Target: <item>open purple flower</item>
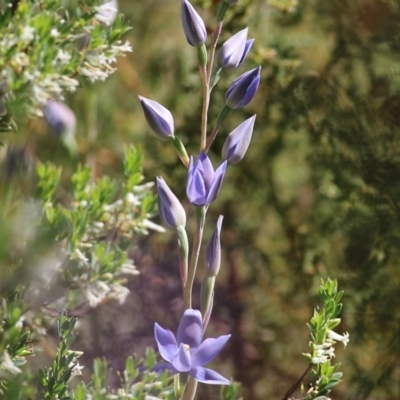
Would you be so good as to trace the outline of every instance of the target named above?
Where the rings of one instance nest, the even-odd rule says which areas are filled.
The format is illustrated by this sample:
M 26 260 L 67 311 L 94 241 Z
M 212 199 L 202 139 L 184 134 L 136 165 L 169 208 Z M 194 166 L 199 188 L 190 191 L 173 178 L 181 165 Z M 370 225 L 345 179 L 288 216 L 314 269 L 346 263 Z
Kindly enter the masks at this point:
M 254 39 L 247 40 L 248 28 L 245 28 L 237 33 L 225 42 L 220 49 L 217 55 L 217 62 L 219 66 L 228 69 L 233 69 L 239 67 L 243 62 L 247 56 L 253 44 Z
M 215 358 L 227 342 L 231 335 L 224 335 L 217 338 L 211 338 L 205 339 L 202 343 L 203 329 L 202 316 L 199 310 L 188 309 L 184 313 L 180 322 L 176 337 L 171 331 L 164 329 L 156 323 L 154 331 L 157 344 L 160 354 L 167 363 L 158 364 L 153 368 L 156 371 L 170 370 L 173 374 L 181 372 L 188 374 L 196 380 L 203 383 L 227 385 L 231 382 L 212 369 L 205 368 L 203 367 Z
M 201 207 L 209 204 L 216 199 L 221 187 L 226 171 L 227 165 L 227 161 L 224 161 L 215 171 L 209 158 L 206 153 L 202 151 L 194 163 L 192 158 L 190 159 L 187 182 L 187 195 L 191 203 Z

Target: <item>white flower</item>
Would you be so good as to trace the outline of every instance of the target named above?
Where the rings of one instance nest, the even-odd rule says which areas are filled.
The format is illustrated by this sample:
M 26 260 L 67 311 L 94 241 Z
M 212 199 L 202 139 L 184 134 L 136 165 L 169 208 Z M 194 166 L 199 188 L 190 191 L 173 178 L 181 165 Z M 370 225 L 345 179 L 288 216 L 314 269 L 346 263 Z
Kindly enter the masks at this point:
M 2 369 L 9 372 L 13 374 L 18 374 L 22 372 L 21 369 L 16 366 L 15 365 L 8 353 L 7 351 L 4 351 L 1 364 L 0 365 L 0 370 Z
M 71 362 L 69 365 L 70 369 L 72 367 L 71 375 L 70 379 L 71 379 L 76 376 L 80 376 L 82 375 L 82 371 L 84 367 L 79 365 L 79 361 L 78 363 L 77 361 L 75 365 L 74 362 Z
M 328 330 L 327 338 L 332 339 L 332 340 L 337 342 L 338 341 L 342 342 L 345 347 L 346 347 L 348 342 L 349 342 L 349 334 L 347 333 L 343 333 L 345 334 L 341 335 L 331 330 Z
M 84 255 L 77 247 L 72 255 L 73 260 L 74 259 L 76 259 L 86 266 L 88 265 L 89 261 L 89 259 L 85 256 Z
M 60 34 L 58 30 L 54 28 L 52 30 L 51 28 L 50 35 L 55 38 L 56 38 L 60 36 Z
M 123 286 L 119 285 L 112 285 L 111 288 L 111 292 L 109 293 L 109 297 L 114 299 L 118 301 L 121 305 L 125 303 L 127 297 L 130 293 L 129 289 Z
M 20 39 L 24 44 L 28 44 L 29 43 L 34 39 L 35 35 L 35 29 L 29 26 L 25 26 L 22 31 L 21 36 L 20 34 Z
M 127 41 L 122 45 L 112 45 L 112 50 L 119 52 L 131 52 L 133 51 L 131 46 L 129 42 Z M 119 43 L 121 42 L 116 42 Z
M 145 218 L 142 222 L 142 226 L 145 228 L 151 229 L 157 232 L 163 233 L 166 232 L 165 228 Z
M 122 274 L 137 275 L 141 274 L 140 273 L 133 264 L 130 264 L 126 263 L 122 265 L 120 271 Z
M 58 60 L 63 64 L 65 64 L 69 62 L 71 58 L 71 55 L 69 53 L 65 52 L 61 49 L 59 49 L 57 54 L 56 56 L 56 60 Z
M 320 356 L 314 357 L 311 359 L 311 363 L 314 364 L 322 364 L 328 361 L 328 357 L 324 355 Z

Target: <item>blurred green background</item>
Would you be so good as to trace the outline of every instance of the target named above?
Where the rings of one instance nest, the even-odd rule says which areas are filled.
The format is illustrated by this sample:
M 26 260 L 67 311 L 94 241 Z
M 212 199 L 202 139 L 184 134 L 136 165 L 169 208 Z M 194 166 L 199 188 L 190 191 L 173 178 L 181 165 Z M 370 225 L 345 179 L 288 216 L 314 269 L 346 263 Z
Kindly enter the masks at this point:
M 256 113 L 257 117 L 252 143 L 243 161 L 235 166 L 230 166 L 219 199 L 211 205 L 205 236 L 207 241 L 219 214 L 225 215 L 222 237 L 223 262 L 218 280 L 214 311 L 208 332 L 210 336 L 231 332 L 233 338 L 217 362 L 220 373 L 242 382 L 242 396 L 252 400 L 281 398 L 307 366 L 301 353 L 308 351 L 308 330 L 306 325 L 318 300 L 318 286 L 321 278 L 337 278 L 344 295 L 343 321 L 338 331 L 349 331 L 351 342 L 344 352 L 339 345 L 336 361 L 342 363 L 344 383 L 335 388 L 332 399 L 400 399 L 400 2 L 393 0 L 302 0 L 241 0 L 228 13 L 221 41 L 247 26 L 255 44 L 245 64 L 238 71 L 226 72 L 213 93 L 210 111 L 210 129 L 218 113 L 230 82 L 241 73 L 258 65 L 262 65 L 262 81 L 256 98 L 246 108 L 230 113 L 211 150 L 211 157 L 217 165 L 226 135 L 242 121 Z M 170 147 L 152 136 L 146 124 L 137 96 L 142 95 L 160 102 L 174 114 L 177 133 L 192 155 L 198 152 L 200 133 L 201 90 L 194 49 L 187 45 L 181 28 L 179 0 L 118 1 L 132 29 L 126 36 L 134 48 L 129 57 L 118 59 L 118 71 L 104 83 L 84 83 L 80 91 L 68 97 L 67 102 L 77 115 L 79 160 L 72 159 L 57 138 L 51 137 L 43 120 L 29 120 L 17 133 L 7 134 L 4 142 L 25 146 L 32 160 L 51 161 L 63 165 L 65 186 L 78 161 L 91 164 L 95 175 L 120 175 L 124 145 L 140 145 L 144 153 L 144 173 L 148 181 L 161 174 L 183 201 L 189 216 L 194 216 L 185 196 L 185 170 Z M 154 233 L 138 242 L 133 257 L 141 274 L 130 282 L 131 295 L 125 305 L 105 304 L 94 310 L 81 321 L 80 335 L 76 347 L 85 350 L 84 365 L 89 366 L 91 357 L 107 356 L 115 369 L 121 368 L 127 355 L 134 352 L 141 354 L 146 346 L 154 346 L 152 331 L 155 321 L 172 330 L 178 324 L 182 308 L 175 239 L 169 234 Z M 192 3 L 200 8 L 210 33 L 214 27 L 217 2 L 199 0 Z M 203 400 L 217 398 L 216 389 L 208 387 L 201 390 Z M 201 279 L 195 287 L 198 296 Z

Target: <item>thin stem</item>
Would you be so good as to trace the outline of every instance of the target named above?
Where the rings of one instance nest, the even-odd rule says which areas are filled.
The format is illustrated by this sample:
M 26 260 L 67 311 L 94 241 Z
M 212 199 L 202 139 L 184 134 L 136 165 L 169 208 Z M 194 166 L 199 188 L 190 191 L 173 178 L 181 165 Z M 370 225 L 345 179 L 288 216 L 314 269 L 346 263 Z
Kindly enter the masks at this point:
M 205 207 L 196 207 L 196 223 L 197 221 L 196 231 L 193 240 L 193 244 L 191 257 L 188 274 L 188 279 L 183 291 L 184 297 L 184 305 L 186 310 L 192 308 L 192 290 L 199 257 L 202 239 L 205 220 L 207 208 Z
M 207 121 L 209 102 L 210 95 L 209 90 L 209 79 L 207 75 L 206 65 L 201 65 L 199 66 L 203 87 L 203 99 L 202 118 L 201 141 L 200 150 L 204 149 L 206 145 L 207 135 Z
M 197 381 L 191 377 L 190 378 L 186 387 L 182 400 L 193 400 L 196 393 L 197 385 Z
M 217 134 L 219 130 L 219 125 L 217 125 L 213 130 L 207 140 L 206 145 L 204 149 L 205 152 L 209 152 L 208 151 L 216 137 Z
M 207 73 L 208 79 L 208 84 L 210 85 L 211 76 L 214 60 L 216 48 L 222 29 L 223 23 L 223 21 L 220 21 L 213 33 L 212 38 L 212 45 L 210 51 L 209 61 Z
M 291 394 L 295 391 L 304 378 L 308 373 L 313 366 L 313 364 L 310 364 L 300 377 L 289 389 L 286 393 L 282 400 L 287 400 Z

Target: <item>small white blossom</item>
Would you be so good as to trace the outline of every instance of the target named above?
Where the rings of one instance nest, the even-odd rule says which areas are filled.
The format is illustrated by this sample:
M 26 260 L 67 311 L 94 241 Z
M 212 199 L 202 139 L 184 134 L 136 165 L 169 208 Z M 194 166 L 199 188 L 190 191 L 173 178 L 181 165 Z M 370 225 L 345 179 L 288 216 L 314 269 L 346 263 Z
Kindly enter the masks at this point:
M 324 355 L 320 356 L 314 357 L 311 359 L 311 363 L 314 364 L 322 364 L 328 361 L 328 357 Z
M 136 206 L 140 205 L 140 201 L 132 192 L 128 192 L 125 197 L 126 200 L 128 204 L 135 206 Z
M 69 365 L 70 368 L 73 367 L 71 372 L 71 376 L 70 379 L 74 378 L 72 377 L 80 376 L 82 375 L 82 371 L 84 367 L 85 366 L 80 366 L 79 362 L 75 362 L 77 363 L 75 365 L 74 362 L 71 362 Z
M 56 38 L 60 36 L 60 32 L 57 29 L 53 28 L 52 30 L 51 28 L 50 35 L 55 38 Z
M 332 340 L 337 342 L 338 341 L 342 342 L 345 347 L 346 347 L 348 342 L 349 342 L 349 334 L 347 333 L 343 333 L 345 334 L 341 335 L 331 330 L 328 330 L 328 334 L 327 335 L 329 339 L 333 339 Z
M 34 39 L 35 35 L 35 29 L 29 26 L 24 26 L 20 36 L 20 40 L 25 44 L 27 44 L 31 42 Z
M 166 232 L 165 228 L 145 218 L 142 222 L 142 226 L 145 228 L 151 229 L 157 232 L 163 233 Z
M 131 46 L 129 42 L 127 41 L 122 45 L 112 45 L 112 49 L 118 52 L 131 52 L 133 51 Z M 116 42 L 119 43 L 121 42 Z
M 21 369 L 16 366 L 15 365 L 8 353 L 7 351 L 4 351 L 2 359 L 1 358 L 0 370 L 4 370 L 13 374 L 18 374 L 22 372 Z
M 63 64 L 65 64 L 69 62 L 71 58 L 71 56 L 70 54 L 66 52 L 61 49 L 59 49 L 57 54 L 56 56 L 56 60 L 58 60 Z
M 122 274 L 139 275 L 140 273 L 133 264 L 128 264 L 126 263 L 122 265 L 120 271 Z
M 111 288 L 111 292 L 109 293 L 109 297 L 114 299 L 118 301 L 121 305 L 125 303 L 127 297 L 130 293 L 129 289 L 123 286 L 119 285 L 112 285 Z

